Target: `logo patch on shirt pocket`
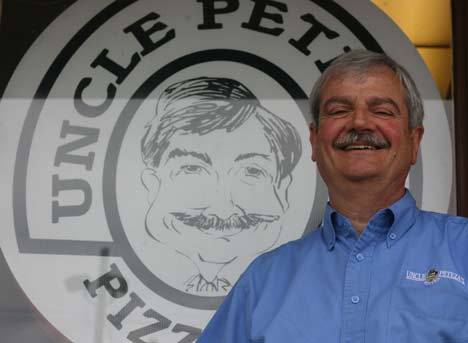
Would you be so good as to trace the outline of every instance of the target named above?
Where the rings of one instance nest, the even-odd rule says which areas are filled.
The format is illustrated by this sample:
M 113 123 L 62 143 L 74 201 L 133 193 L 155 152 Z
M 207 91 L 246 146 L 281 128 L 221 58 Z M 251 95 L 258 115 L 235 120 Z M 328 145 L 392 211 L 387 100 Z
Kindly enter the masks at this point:
M 452 271 L 442 270 L 438 270 L 435 268 L 431 268 L 426 272 L 424 273 L 407 270 L 406 273 L 406 279 L 411 281 L 422 282 L 426 285 L 430 285 L 435 283 L 443 279 L 452 280 L 457 282 L 465 286 L 465 281 L 464 277 Z

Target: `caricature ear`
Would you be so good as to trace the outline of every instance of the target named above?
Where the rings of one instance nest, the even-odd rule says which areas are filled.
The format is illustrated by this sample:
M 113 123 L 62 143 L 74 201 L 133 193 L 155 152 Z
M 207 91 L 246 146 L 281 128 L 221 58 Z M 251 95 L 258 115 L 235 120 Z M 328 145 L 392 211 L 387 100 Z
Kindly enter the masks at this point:
M 292 175 L 288 175 L 282 179 L 275 189 L 276 195 L 282 207 L 283 211 L 285 211 L 289 208 L 288 195 L 289 186 L 290 186 L 292 179 Z
M 312 148 L 312 153 L 311 157 L 314 162 L 316 161 L 315 147 L 316 143 L 317 131 L 317 127 L 314 123 L 310 123 L 312 124 L 309 124 L 309 140 L 311 144 Z
M 158 195 L 161 183 L 156 171 L 154 169 L 146 168 L 142 171 L 141 175 L 141 179 L 143 184 L 147 190 L 148 192 L 147 201 L 151 204 L 155 200 Z

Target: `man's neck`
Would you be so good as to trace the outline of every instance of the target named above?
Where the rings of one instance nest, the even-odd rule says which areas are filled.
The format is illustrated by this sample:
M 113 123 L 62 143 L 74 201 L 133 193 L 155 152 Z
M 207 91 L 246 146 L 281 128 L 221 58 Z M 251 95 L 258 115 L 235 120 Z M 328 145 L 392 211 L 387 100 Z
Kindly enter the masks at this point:
M 389 206 L 401 198 L 405 193 L 404 185 L 393 188 L 385 187 L 385 190 L 380 187 L 353 184 L 348 187 L 341 187 L 337 188 L 329 187 L 329 192 L 330 202 L 333 208 L 351 221 L 353 227 L 359 235 L 364 231 L 369 221 L 376 212 Z

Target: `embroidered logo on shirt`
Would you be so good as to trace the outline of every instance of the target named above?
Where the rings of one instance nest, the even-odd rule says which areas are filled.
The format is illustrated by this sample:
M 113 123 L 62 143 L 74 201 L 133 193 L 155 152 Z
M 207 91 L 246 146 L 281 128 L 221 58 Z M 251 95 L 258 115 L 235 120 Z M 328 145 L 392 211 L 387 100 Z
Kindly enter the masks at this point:
M 446 279 L 450 279 L 458 282 L 463 285 L 465 285 L 464 277 L 454 272 L 443 270 L 438 271 L 434 268 L 432 268 L 425 273 L 420 273 L 407 270 L 406 275 L 406 279 L 409 280 L 421 282 L 424 282 L 425 285 L 429 285 L 433 284 L 437 282 L 442 278 Z
M 439 272 L 435 269 L 430 269 L 426 274 L 426 278 L 425 284 L 431 284 L 436 282 L 440 279 L 438 277 Z

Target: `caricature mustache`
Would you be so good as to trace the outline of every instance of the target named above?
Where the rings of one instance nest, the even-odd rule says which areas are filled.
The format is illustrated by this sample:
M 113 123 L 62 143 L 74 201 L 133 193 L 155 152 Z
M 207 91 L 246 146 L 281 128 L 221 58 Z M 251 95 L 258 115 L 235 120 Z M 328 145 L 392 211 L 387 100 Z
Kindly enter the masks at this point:
M 345 136 L 338 137 L 338 139 L 333 142 L 333 147 L 337 149 L 343 149 L 351 145 L 358 143 L 362 145 L 368 145 L 379 149 L 386 148 L 390 147 L 390 143 L 386 139 L 378 137 L 370 131 L 359 132 L 355 130 L 351 130 L 344 135 Z
M 196 215 L 178 212 L 172 212 L 171 214 L 178 220 L 184 224 L 189 226 L 193 226 L 199 229 L 204 230 L 214 229 L 217 230 L 222 231 L 234 229 L 239 229 L 243 230 L 255 227 L 259 224 L 264 223 L 270 223 L 279 219 L 279 215 L 250 214 L 240 215 L 234 214 L 225 219 L 219 217 L 215 215 L 211 215 L 207 216 L 203 214 Z

